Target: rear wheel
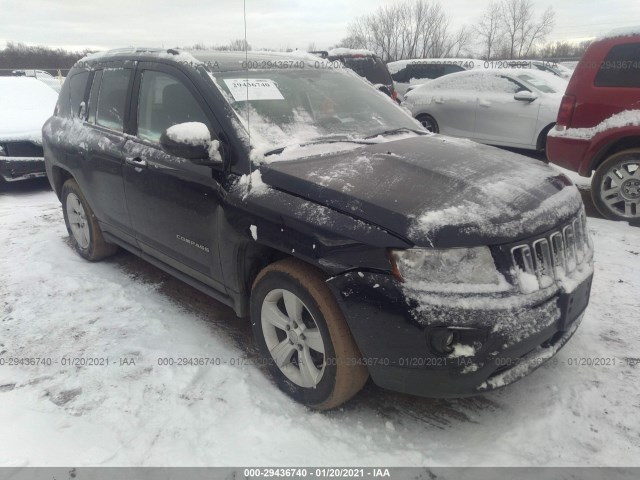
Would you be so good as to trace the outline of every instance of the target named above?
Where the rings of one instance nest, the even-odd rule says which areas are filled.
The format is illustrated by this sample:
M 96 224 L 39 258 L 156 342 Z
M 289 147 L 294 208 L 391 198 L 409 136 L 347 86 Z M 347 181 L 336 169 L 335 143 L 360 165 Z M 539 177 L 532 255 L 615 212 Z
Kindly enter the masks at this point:
M 423 126 L 428 131 L 434 133 L 439 133 L 439 128 L 438 124 L 434 118 L 430 115 L 426 114 L 420 114 L 416 118 Z
M 262 355 L 267 361 L 270 370 L 279 387 L 295 400 L 312 408 L 323 410 L 335 408 L 351 398 L 363 387 L 368 377 L 368 371 L 361 361 L 361 355 L 352 337 L 338 304 L 326 284 L 324 275 L 317 269 L 295 259 L 287 259 L 275 263 L 262 270 L 254 282 L 251 297 L 251 317 L 253 332 Z
M 640 149 L 630 149 L 612 155 L 599 166 L 593 177 L 591 190 L 594 203 L 598 210 L 607 219 L 637 222 L 640 218 Z
M 63 184 L 61 198 L 62 202 L 64 219 L 72 244 L 77 252 L 84 258 L 91 261 L 97 261 L 113 254 L 117 251 L 117 246 L 107 243 L 104 239 L 96 218 L 88 204 L 77 183 L 74 179 L 69 179 Z

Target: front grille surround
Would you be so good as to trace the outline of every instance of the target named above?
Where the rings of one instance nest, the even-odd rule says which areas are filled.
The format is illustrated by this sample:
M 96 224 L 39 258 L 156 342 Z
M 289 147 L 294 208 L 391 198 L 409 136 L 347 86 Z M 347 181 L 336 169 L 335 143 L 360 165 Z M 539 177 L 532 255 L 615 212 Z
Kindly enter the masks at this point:
M 564 225 L 533 240 L 527 240 L 508 247 L 510 258 L 510 269 L 515 280 L 523 293 L 531 293 L 551 286 L 567 277 L 571 277 L 579 270 L 591 262 L 593 255 L 592 247 L 586 223 L 586 216 L 583 210 L 575 217 Z

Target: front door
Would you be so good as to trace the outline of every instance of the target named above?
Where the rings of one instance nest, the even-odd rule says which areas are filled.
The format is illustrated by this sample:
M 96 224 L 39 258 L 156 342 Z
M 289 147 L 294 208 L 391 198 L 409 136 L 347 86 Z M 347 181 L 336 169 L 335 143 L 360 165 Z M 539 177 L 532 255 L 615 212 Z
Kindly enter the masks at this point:
M 139 245 L 144 252 L 208 285 L 223 291 L 217 241 L 222 189 L 214 177 L 218 174 L 212 167 L 203 166 L 165 152 L 159 144 L 161 134 L 172 125 L 189 122 L 203 122 L 213 134 L 215 119 L 188 77 L 175 68 L 159 64 L 141 63 L 137 71 L 132 102 L 132 115 L 135 137 L 131 137 L 124 147 L 125 162 L 124 175 L 126 200 Z

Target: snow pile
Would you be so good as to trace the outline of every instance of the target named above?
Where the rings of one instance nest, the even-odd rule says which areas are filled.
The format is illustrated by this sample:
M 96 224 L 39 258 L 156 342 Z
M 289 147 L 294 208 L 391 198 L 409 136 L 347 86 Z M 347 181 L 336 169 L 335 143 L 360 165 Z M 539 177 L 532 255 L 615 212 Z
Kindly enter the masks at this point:
M 579 140 L 590 140 L 598 134 L 614 128 L 621 128 L 629 126 L 640 126 L 640 110 L 625 110 L 606 119 L 596 126 L 589 128 L 570 128 L 563 130 L 559 130 L 557 126 L 547 134 L 552 137 L 565 138 Z
M 42 128 L 47 119 L 52 115 L 59 95 L 51 88 L 35 78 L 23 77 L 0 77 L 0 141 L 16 141 L 21 140 L 32 141 L 40 144 L 42 140 Z

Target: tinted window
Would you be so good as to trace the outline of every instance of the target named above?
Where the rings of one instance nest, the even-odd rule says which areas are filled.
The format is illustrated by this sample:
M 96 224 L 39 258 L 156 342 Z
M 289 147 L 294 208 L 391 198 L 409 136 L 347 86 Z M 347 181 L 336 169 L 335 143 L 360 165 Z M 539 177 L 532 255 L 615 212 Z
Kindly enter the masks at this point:
M 88 78 L 89 78 L 89 72 L 81 72 L 71 77 L 69 82 L 70 88 L 70 116 L 77 117 L 81 115 L 84 119 L 84 112 L 80 111 L 81 104 L 84 100 Z
M 410 71 L 409 76 L 409 80 L 414 79 L 433 79 L 438 78 L 445 75 L 445 66 L 437 64 L 413 64 L 409 66 Z
M 209 125 L 208 120 L 198 102 L 183 83 L 174 77 L 164 73 L 148 70 L 143 72 L 138 107 L 138 137 L 158 143 L 163 132 L 170 127 L 177 124 L 188 122 L 199 122 Z
M 363 57 L 346 57 L 342 60 L 345 65 L 374 84 L 392 85 L 392 81 L 391 77 L 384 63 L 378 57 L 365 56 Z
M 103 73 L 98 97 L 96 117 L 96 123 L 116 131 L 123 132 L 126 103 L 126 96 L 131 74 L 131 69 L 105 69 Z
M 640 87 L 640 43 L 615 45 L 605 58 L 595 79 L 595 86 L 604 87 Z
M 461 71 L 465 71 L 465 68 L 462 67 L 454 64 L 448 64 L 444 66 L 444 75 L 452 73 L 460 72 Z
M 391 75 L 393 80 L 396 82 L 404 83 L 408 81 L 407 79 L 408 67 L 404 67 L 392 74 Z

